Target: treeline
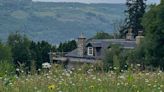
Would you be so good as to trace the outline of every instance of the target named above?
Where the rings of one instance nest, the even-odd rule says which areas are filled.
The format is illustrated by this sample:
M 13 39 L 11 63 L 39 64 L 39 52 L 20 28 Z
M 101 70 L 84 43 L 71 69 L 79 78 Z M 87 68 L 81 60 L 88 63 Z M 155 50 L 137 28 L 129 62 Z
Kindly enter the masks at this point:
M 129 28 L 132 28 L 134 36 L 137 36 L 139 31 L 143 31 L 144 35 L 144 39 L 142 40 L 141 41 L 139 46 L 138 46 L 133 50 L 125 50 L 123 49 L 119 46 L 111 46 L 111 47 L 108 51 L 107 49 L 106 55 L 103 61 L 104 61 L 104 66 L 105 70 L 109 70 L 110 66 L 112 68 L 114 67 L 118 69 L 119 70 L 126 68 L 132 67 L 133 70 L 136 67 L 143 70 L 148 69 L 152 70 L 157 69 L 159 69 L 164 70 L 164 0 L 161 0 L 161 3 L 158 5 L 152 5 L 149 10 L 145 13 L 145 5 L 144 1 L 146 0 L 127 0 L 127 7 L 126 13 L 128 13 L 127 17 L 125 20 L 125 24 L 122 30 L 120 30 L 120 35 L 123 37 L 125 37 L 127 32 Z M 132 10 L 136 10 L 137 11 L 132 11 Z
M 51 44 L 45 41 L 36 42 L 29 40 L 27 36 L 22 36 L 21 34 L 17 33 L 13 33 L 9 35 L 7 43 L 5 44 L 0 43 L 0 63 L 6 64 L 7 62 L 11 64 L 16 68 L 22 67 L 27 71 L 31 70 L 31 66 L 34 64 L 37 70 L 42 68 L 42 63 L 46 62 L 50 62 L 49 57 L 49 52 L 53 51 L 54 52 L 67 52 L 71 51 L 77 47 L 76 42 L 75 40 L 69 41 L 62 43 L 58 46 L 51 45 Z M 0 65 L 0 66 L 4 66 L 2 65 Z

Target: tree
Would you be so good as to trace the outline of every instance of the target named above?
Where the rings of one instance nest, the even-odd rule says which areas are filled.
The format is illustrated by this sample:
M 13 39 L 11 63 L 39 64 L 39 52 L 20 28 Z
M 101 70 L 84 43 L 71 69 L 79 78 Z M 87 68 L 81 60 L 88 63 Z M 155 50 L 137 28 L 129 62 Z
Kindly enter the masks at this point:
M 109 34 L 102 31 L 103 32 L 97 32 L 95 36 L 92 38 L 97 39 L 110 39 L 115 38 L 111 35 L 109 35 Z
M 0 77 L 2 77 L 6 75 L 11 74 L 11 71 L 12 73 L 15 69 L 14 68 L 14 64 L 12 62 L 12 57 L 11 48 L 8 46 L 4 44 L 3 45 L 0 41 Z
M 7 46 L 0 43 L 0 61 L 9 61 L 9 63 L 12 59 L 11 48 Z
M 71 40 L 73 41 L 67 41 L 63 43 L 60 43 L 58 49 L 56 49 L 60 52 L 69 52 L 77 48 L 77 45 L 75 40 Z
M 113 37 L 114 39 L 118 39 L 121 38 L 120 32 L 118 32 L 124 28 L 125 21 L 123 20 L 114 20 L 113 22 L 113 26 L 114 30 L 113 33 Z
M 8 38 L 8 44 L 11 48 L 12 55 L 13 61 L 16 66 L 16 67 L 20 67 L 20 64 L 24 64 L 25 66 L 24 68 L 27 70 L 29 70 L 31 65 L 31 53 L 29 47 L 31 42 L 30 41 L 26 36 L 23 36 L 18 33 L 14 34 L 10 34 Z
M 141 45 L 144 47 L 143 52 L 145 56 L 145 58 L 144 56 L 146 62 L 149 62 L 149 64 L 155 66 L 155 67 L 159 67 L 159 66 L 164 68 L 164 61 L 163 63 L 164 59 L 164 25 L 163 27 L 164 23 L 164 0 L 161 0 L 161 3 L 158 5 L 153 7 L 145 14 L 143 18 L 142 23 L 144 27 L 146 32 L 145 31 L 146 36 L 145 37 L 144 44 Z
M 125 11 L 126 15 L 125 23 L 124 27 L 120 30 L 120 34 L 123 36 L 121 37 L 126 36 L 126 32 L 127 33 L 129 28 L 132 28 L 132 34 L 133 32 L 134 36 L 137 36 L 138 35 L 138 31 L 143 30 L 143 26 L 141 24 L 141 19 L 143 16 L 145 12 L 146 6 L 146 0 L 127 0 L 126 7 L 127 5 L 127 10 Z
M 35 65 L 36 63 L 36 68 L 39 69 L 43 68 L 42 67 L 42 63 L 47 62 L 51 61 L 49 59 L 49 53 L 52 49 L 53 51 L 57 49 L 56 48 L 55 46 L 50 46 L 52 45 L 45 41 L 37 42 L 33 42 L 32 40 L 30 47 L 31 52 L 32 56 L 32 60 L 36 62 Z
M 49 62 L 50 61 L 49 58 L 49 54 L 48 54 L 51 50 L 51 46 L 48 42 L 44 41 L 42 41 L 40 45 L 42 46 L 40 46 L 41 48 L 41 52 L 42 50 L 41 55 L 42 53 L 42 58 L 44 61 L 42 62 Z
M 52 50 L 56 50 L 56 47 L 52 45 L 45 41 L 37 42 L 31 41 L 25 36 L 20 35 L 22 34 L 16 33 L 14 34 L 10 34 L 8 38 L 8 44 L 11 48 L 12 55 L 14 64 L 18 67 L 20 67 L 20 64 L 24 64 L 23 68 L 27 69 L 25 70 L 30 70 L 31 68 L 35 68 L 31 66 L 37 65 L 36 66 L 37 70 L 42 68 L 42 63 L 51 61 L 49 59 L 49 52 Z M 72 47 L 72 44 L 71 45 Z M 69 50 L 69 47 L 68 48 Z
M 164 0 L 161 0 L 161 4 L 164 4 Z

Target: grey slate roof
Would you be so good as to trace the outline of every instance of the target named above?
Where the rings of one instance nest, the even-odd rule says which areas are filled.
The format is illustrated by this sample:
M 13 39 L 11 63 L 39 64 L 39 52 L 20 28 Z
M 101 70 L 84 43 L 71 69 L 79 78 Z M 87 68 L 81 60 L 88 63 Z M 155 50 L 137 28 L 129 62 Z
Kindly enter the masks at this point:
M 129 41 L 128 41 L 124 39 L 93 39 L 87 42 L 89 43 L 87 44 L 91 43 L 89 44 L 93 44 L 93 48 L 95 46 L 101 46 L 102 48 L 106 48 L 111 45 L 113 44 L 117 44 L 122 46 L 123 48 L 127 48 L 132 49 L 136 47 L 136 43 L 135 40 Z
M 72 57 L 81 58 L 94 59 L 96 58 L 93 56 L 83 55 L 85 56 L 81 57 L 78 53 L 78 49 L 76 49 L 72 51 L 65 55 L 65 57 Z
M 129 41 L 128 41 L 124 39 L 91 39 L 87 41 L 86 46 L 86 47 L 90 46 L 95 47 L 102 47 L 100 48 L 105 49 L 109 47 L 110 45 L 115 44 L 121 45 L 123 48 L 128 49 L 133 49 L 136 47 L 136 43 L 135 40 Z M 95 57 L 93 56 L 89 56 L 85 55 L 82 57 L 78 54 L 78 50 L 76 49 L 72 51 L 65 55 L 66 57 L 70 57 L 83 58 L 91 59 L 95 59 Z
M 86 47 L 89 47 L 91 45 L 93 47 L 102 47 L 102 43 L 96 42 L 98 43 L 94 42 L 91 42 L 87 44 Z

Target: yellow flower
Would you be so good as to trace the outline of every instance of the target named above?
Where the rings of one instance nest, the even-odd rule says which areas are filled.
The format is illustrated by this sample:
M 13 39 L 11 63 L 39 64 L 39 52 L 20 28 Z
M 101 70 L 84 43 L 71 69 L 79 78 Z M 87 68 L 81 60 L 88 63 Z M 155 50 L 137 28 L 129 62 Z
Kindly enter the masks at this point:
M 49 84 L 48 89 L 53 90 L 57 87 L 54 85 L 50 85 Z

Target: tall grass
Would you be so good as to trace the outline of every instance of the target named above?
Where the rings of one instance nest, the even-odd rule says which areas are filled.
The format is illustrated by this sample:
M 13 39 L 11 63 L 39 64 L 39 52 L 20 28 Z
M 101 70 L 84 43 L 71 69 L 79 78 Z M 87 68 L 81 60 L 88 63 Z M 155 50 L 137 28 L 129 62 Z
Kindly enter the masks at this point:
M 48 70 L 44 70 L 44 72 L 40 72 L 40 74 L 30 75 L 23 75 L 19 77 L 15 76 L 10 77 L 4 76 L 6 77 L 0 77 L 0 92 L 164 92 L 164 73 L 160 71 L 152 72 L 145 71 L 139 72 L 141 71 L 136 71 L 135 73 L 127 71 L 123 71 L 118 76 L 115 72 L 111 71 L 106 73 L 104 72 L 97 72 L 93 66 L 89 68 L 84 71 L 84 67 L 76 69 L 69 70 L 65 70 L 58 65 L 54 65 L 52 69 Z

